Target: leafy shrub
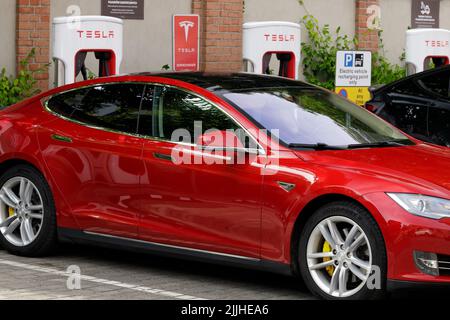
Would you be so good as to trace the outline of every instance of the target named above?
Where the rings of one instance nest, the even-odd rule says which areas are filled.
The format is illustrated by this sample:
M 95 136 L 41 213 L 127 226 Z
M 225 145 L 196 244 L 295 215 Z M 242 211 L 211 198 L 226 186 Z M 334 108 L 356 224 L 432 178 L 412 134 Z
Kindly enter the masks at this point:
M 302 23 L 305 27 L 307 31 L 309 39 L 308 43 L 302 43 L 303 71 L 306 80 L 311 83 L 334 91 L 335 84 L 336 62 L 336 55 L 338 51 L 345 50 L 352 50 L 357 44 L 356 38 L 351 39 L 346 35 L 340 34 L 341 28 L 337 28 L 334 35 L 330 32 L 330 26 L 326 25 L 322 28 L 320 28 L 318 20 L 311 15 L 307 15 L 302 18 Z
M 19 102 L 24 99 L 34 96 L 40 92 L 35 86 L 37 82 L 35 79 L 35 75 L 43 72 L 48 68 L 48 64 L 39 69 L 35 70 L 29 70 L 30 61 L 35 57 L 35 49 L 32 49 L 31 51 L 24 60 L 20 62 L 20 70 L 16 77 L 11 76 L 7 76 L 5 67 L 3 68 L 0 74 L 0 108 L 8 106 Z
M 330 26 L 327 24 L 320 28 L 319 21 L 309 13 L 301 19 L 301 24 L 305 26 L 308 36 L 309 42 L 302 43 L 303 71 L 306 80 L 311 83 L 334 91 L 335 86 L 336 56 L 338 51 L 349 50 L 355 50 L 358 45 L 358 39 L 355 37 L 352 38 L 347 35 L 343 35 L 339 26 L 334 33 L 330 30 Z M 379 52 L 374 52 L 372 56 L 372 85 L 387 84 L 402 78 L 406 75 L 406 69 L 404 67 L 390 63 L 383 53 L 384 49 L 384 45 L 382 39 L 382 31 L 379 32 L 380 44 L 380 48 Z M 303 1 L 299 0 L 300 4 L 304 6 Z M 404 58 L 402 55 L 401 59 L 403 62 Z
M 386 57 L 378 52 L 374 52 L 372 55 L 372 84 L 377 85 L 388 84 L 398 80 L 406 76 L 406 67 L 390 63 Z M 381 52 L 385 51 L 384 50 L 384 44 L 382 38 L 382 31 L 379 31 L 379 36 L 380 42 L 379 47 Z M 403 53 L 400 58 L 400 61 L 405 62 L 405 53 Z

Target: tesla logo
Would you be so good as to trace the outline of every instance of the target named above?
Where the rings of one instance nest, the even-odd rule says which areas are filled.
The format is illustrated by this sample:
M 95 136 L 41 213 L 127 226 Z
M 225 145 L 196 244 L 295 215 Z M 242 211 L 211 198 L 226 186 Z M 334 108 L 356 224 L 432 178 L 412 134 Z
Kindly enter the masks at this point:
M 195 27 L 195 23 L 191 21 L 183 21 L 179 23 L 179 26 L 184 29 L 185 35 L 185 39 L 187 43 L 189 38 L 190 29 Z
M 173 67 L 175 71 L 197 71 L 199 64 L 199 47 L 200 41 L 199 41 L 200 17 L 199 15 L 174 15 L 172 28 L 173 34 Z
M 295 41 L 295 35 L 279 34 L 265 34 L 264 36 L 266 41 L 279 42 L 291 42 Z
M 425 43 L 427 47 L 440 48 L 449 47 L 449 41 L 439 40 L 425 40 Z
M 115 33 L 113 30 L 109 31 L 95 30 L 77 30 L 80 39 L 84 38 L 87 39 L 111 39 L 115 38 Z

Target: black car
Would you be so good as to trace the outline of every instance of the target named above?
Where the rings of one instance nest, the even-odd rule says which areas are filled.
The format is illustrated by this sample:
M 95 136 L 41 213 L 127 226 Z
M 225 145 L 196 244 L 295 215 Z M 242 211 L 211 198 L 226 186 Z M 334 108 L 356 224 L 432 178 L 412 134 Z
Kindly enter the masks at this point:
M 366 108 L 405 132 L 414 137 L 423 141 L 439 145 L 450 147 L 450 66 L 446 66 L 413 75 L 380 88 L 372 90 L 372 100 L 366 104 Z

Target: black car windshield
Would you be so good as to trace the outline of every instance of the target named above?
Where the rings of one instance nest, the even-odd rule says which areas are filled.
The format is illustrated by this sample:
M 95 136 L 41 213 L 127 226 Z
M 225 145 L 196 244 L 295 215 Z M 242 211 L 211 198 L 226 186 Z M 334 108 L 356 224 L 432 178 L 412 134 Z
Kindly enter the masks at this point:
M 406 136 L 371 113 L 332 93 L 318 88 L 284 87 L 280 88 L 267 88 L 224 93 L 223 97 L 249 116 L 260 128 L 269 130 L 286 145 L 292 146 L 296 145 L 315 146 L 342 146 L 349 147 L 358 145 L 375 146 L 390 142 L 395 146 L 412 143 Z

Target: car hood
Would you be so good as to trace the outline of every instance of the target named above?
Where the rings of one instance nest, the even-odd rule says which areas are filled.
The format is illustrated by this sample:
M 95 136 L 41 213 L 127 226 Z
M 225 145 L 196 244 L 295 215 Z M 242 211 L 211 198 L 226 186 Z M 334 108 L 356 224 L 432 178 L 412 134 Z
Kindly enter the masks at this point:
M 434 190 L 450 199 L 450 149 L 426 144 L 419 144 L 414 146 L 382 148 L 374 148 L 350 150 L 305 152 L 296 152 L 297 155 L 304 160 L 318 164 L 336 168 L 340 170 L 349 170 L 364 174 L 369 174 L 372 176 L 411 187 L 417 186 L 419 190 Z

